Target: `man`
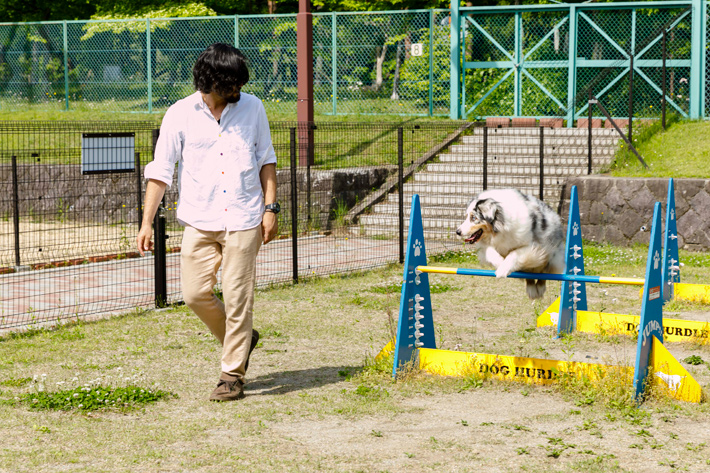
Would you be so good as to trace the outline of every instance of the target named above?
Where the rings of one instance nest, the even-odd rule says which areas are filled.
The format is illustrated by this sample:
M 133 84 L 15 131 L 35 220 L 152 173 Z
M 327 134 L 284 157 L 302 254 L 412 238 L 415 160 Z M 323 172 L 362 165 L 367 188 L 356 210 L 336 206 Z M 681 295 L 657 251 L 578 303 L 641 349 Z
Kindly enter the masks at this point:
M 244 397 L 243 385 L 250 355 L 260 336 L 251 328 L 256 270 L 256 257 L 260 246 L 272 240 L 277 232 L 277 214 L 280 209 L 276 199 L 276 160 L 264 106 L 256 97 L 239 91 L 250 80 L 245 58 L 239 50 L 229 45 L 217 43 L 207 48 L 198 58 L 193 68 L 195 93 L 177 102 L 169 108 L 163 119 L 153 161 L 144 168 L 147 182 L 143 221 L 137 237 L 139 253 L 152 250 L 152 222 L 167 186 L 171 185 L 175 166 L 178 162 L 178 221 L 185 226 L 181 249 L 181 275 L 183 296 L 186 303 L 206 325 L 223 346 L 219 383 L 209 399 L 215 401 L 237 400 Z M 213 294 L 217 271 L 221 265 L 223 302 Z

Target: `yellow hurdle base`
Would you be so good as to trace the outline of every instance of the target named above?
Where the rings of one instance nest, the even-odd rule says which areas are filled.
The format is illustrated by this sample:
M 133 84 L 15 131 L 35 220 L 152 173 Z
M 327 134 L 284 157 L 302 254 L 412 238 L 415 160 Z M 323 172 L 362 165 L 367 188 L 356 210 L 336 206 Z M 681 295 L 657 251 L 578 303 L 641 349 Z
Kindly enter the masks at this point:
M 418 368 L 434 375 L 458 377 L 471 377 L 481 379 L 493 379 L 531 384 L 548 385 L 558 382 L 562 376 L 585 377 L 594 383 L 610 375 L 632 383 L 634 371 L 634 367 L 573 362 L 501 355 L 454 351 L 437 349 L 419 348 L 418 353 Z M 663 345 L 654 337 L 649 368 L 652 372 L 652 389 L 658 389 L 673 399 L 698 403 L 704 401 L 704 394 L 701 387 Z M 386 357 L 393 353 L 395 345 L 392 339 L 375 358 Z
M 641 316 L 589 311 L 576 311 L 576 331 L 587 333 L 612 335 L 619 334 L 625 334 L 631 336 L 637 336 Z M 710 322 L 667 318 L 663 317 L 664 342 L 691 342 L 701 344 L 710 344 Z M 559 309 L 559 298 L 537 318 L 537 326 L 556 326 Z

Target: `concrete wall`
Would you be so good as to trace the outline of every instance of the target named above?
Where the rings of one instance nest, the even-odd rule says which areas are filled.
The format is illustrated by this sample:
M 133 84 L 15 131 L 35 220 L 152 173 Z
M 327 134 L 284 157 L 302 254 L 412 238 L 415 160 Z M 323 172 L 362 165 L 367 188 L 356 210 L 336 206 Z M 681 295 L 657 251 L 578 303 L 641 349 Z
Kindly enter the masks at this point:
M 338 205 L 339 201 L 350 208 L 374 190 L 381 186 L 391 174 L 397 172 L 397 166 L 388 166 L 384 167 L 350 168 L 331 170 L 320 170 L 312 169 L 310 173 L 311 189 L 310 195 L 311 201 L 311 217 L 312 227 L 324 230 L 329 228 L 329 217 Z M 303 222 L 307 220 L 308 178 L 307 171 L 303 169 L 298 169 L 297 174 L 299 221 Z M 289 211 L 291 199 L 291 170 L 278 170 L 277 175 L 278 188 L 277 193 L 283 210 Z M 281 231 L 287 231 L 284 227 Z
M 81 175 L 80 165 L 68 165 L 20 164 L 18 168 L 18 186 L 20 214 L 22 218 L 32 216 L 50 219 L 65 219 L 110 224 L 121 222 L 138 222 L 138 185 L 135 173 Z M 396 172 L 396 166 L 326 170 L 312 169 L 310 173 L 311 189 L 311 217 L 314 228 L 328 229 L 328 218 L 339 200 L 351 207 L 370 192 L 382 185 L 392 172 Z M 10 165 L 1 165 L 0 170 L 0 218 L 13 218 L 13 198 L 12 169 Z M 277 175 L 279 200 L 283 209 L 290 209 L 291 193 L 290 170 L 278 170 Z M 304 169 L 297 172 L 299 220 L 305 221 L 307 213 L 307 174 Z M 166 200 L 169 207 L 174 207 L 177 197 L 177 172 L 172 187 L 167 191 Z M 145 181 L 142 181 L 141 199 L 144 198 Z
M 569 212 L 569 199 L 571 187 L 577 185 L 583 238 L 590 241 L 605 242 L 624 246 L 636 243 L 649 244 L 654 202 L 661 201 L 663 220 L 665 219 L 668 179 L 652 178 L 614 178 L 602 176 L 587 176 L 568 179 L 561 198 L 560 212 L 565 222 Z M 678 236 L 679 247 L 687 250 L 698 251 L 710 251 L 710 179 L 674 179 Z

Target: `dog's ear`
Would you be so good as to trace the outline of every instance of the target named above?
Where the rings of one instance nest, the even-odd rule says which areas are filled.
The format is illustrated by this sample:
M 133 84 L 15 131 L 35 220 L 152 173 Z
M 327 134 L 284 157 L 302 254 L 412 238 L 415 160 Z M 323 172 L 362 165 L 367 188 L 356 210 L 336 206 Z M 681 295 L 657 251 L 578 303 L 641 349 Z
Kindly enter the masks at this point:
M 498 201 L 491 199 L 485 199 L 480 201 L 476 204 L 476 208 L 484 220 L 490 224 L 495 232 L 499 232 L 503 227 L 505 222 L 503 212 Z

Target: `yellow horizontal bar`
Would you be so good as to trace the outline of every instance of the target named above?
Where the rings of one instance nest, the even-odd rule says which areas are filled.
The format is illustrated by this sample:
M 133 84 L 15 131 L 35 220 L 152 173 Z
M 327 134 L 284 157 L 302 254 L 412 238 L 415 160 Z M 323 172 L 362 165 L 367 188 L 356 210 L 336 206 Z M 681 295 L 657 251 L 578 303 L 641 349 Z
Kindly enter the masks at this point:
M 643 286 L 645 282 L 645 279 L 631 278 L 607 277 L 599 276 L 599 283 L 604 283 L 622 285 L 634 285 Z
M 418 266 L 417 269 L 422 272 L 429 273 L 454 274 L 457 274 L 457 268 L 438 267 L 428 266 Z

